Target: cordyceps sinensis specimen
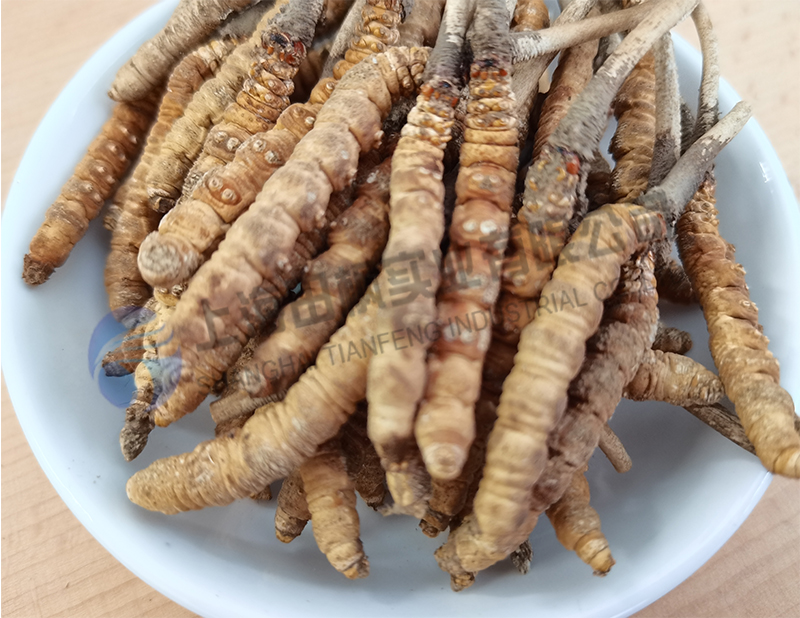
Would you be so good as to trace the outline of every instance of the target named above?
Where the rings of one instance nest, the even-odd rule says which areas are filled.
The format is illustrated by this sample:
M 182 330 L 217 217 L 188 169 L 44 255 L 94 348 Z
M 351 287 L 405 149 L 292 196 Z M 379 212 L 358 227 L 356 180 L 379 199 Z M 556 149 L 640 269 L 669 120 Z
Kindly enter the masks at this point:
M 276 537 L 283 543 L 289 543 L 300 535 L 311 517 L 301 475 L 299 469 L 294 471 L 284 479 L 277 497 L 277 506 L 275 514 L 275 529 Z
M 600 517 L 590 503 L 590 489 L 585 475 L 586 465 L 574 473 L 563 496 L 546 511 L 559 541 L 567 550 L 574 551 L 582 561 L 591 566 L 595 575 L 603 576 L 607 574 L 615 563 L 610 551 L 608 542 L 601 530 Z
M 410 13 L 406 10 L 407 15 L 402 25 L 398 29 L 400 34 L 397 44 L 401 46 L 433 46 L 437 36 L 446 0 L 430 0 L 426 2 L 414 3 Z
M 737 414 L 759 458 L 768 470 L 785 476 L 800 477 L 800 436 L 794 427 L 795 411 L 791 397 L 780 385 L 779 363 L 768 349 L 768 340 L 760 330 L 756 305 L 751 301 L 743 267 L 734 260 L 733 247 L 720 235 L 715 202 L 715 179 L 709 174 L 679 219 L 677 225 L 677 241 L 682 261 L 703 309 L 709 333 L 709 346 L 726 394 L 734 405 Z
M 426 513 L 420 522 L 420 528 L 428 537 L 434 537 L 445 530 L 459 514 L 463 514 L 474 495 L 484 462 L 486 445 L 490 430 L 496 418 L 495 407 L 492 402 L 482 399 L 476 402 L 474 414 L 475 437 L 472 442 L 466 462 L 457 478 L 447 480 L 431 479 L 431 494 Z
M 225 109 L 220 122 L 211 128 L 197 160 L 184 181 L 184 195 L 189 195 L 196 184 L 209 170 L 231 161 L 240 145 L 248 138 L 255 134 L 272 129 L 281 112 L 289 106 L 289 97 L 294 89 L 293 79 L 300 65 L 306 59 L 306 48 L 311 45 L 316 24 L 322 13 L 323 0 L 289 2 L 262 33 L 262 44 L 255 55 L 247 77 L 233 102 Z
M 384 305 L 378 311 L 377 332 L 390 333 L 399 329 L 430 333 L 436 326 L 435 294 L 440 281 L 440 262 L 439 247 L 444 233 L 444 203 L 443 166 L 444 150 L 451 137 L 455 106 L 459 101 L 461 55 L 464 37 L 474 7 L 469 0 L 455 0 L 446 5 L 436 45 L 433 50 L 415 106 L 410 112 L 393 156 L 390 190 L 390 234 L 382 259 L 381 296 Z M 421 462 L 413 438 L 413 426 L 418 404 L 423 395 L 426 381 L 426 352 L 433 338 L 425 336 L 418 346 L 390 346 L 381 354 L 371 357 L 366 396 L 369 404 L 368 429 L 371 439 L 381 457 L 395 504 L 400 509 L 407 507 L 424 512 L 424 498 L 405 489 L 424 485 L 411 479 L 420 475 Z
M 395 48 L 359 65 L 345 76 L 320 111 L 314 127 L 298 144 L 289 160 L 267 182 L 251 207 L 230 228 L 216 252 L 197 272 L 164 331 L 160 352 L 166 359 L 180 351 L 182 363 L 175 391 L 159 405 L 155 412 L 156 424 L 167 425 L 195 409 L 227 368 L 235 361 L 247 339 L 262 331 L 267 322 L 260 302 L 275 289 L 288 292 L 285 278 L 292 270 L 291 255 L 299 234 L 327 227 L 326 213 L 331 193 L 349 185 L 356 173 L 359 155 L 374 148 L 382 137 L 381 125 L 394 100 L 405 94 L 397 75 L 401 68 L 416 73 L 415 65 L 422 67 L 427 60 L 427 50 Z
M 636 65 L 626 79 L 616 96 L 613 109 L 618 124 L 609 149 L 616 163 L 611 176 L 611 202 L 630 202 L 647 189 L 653 154 L 655 139 L 656 94 L 655 75 L 655 59 L 651 50 Z
M 471 585 L 475 573 L 505 557 L 528 536 L 540 514 L 559 497 L 558 487 L 542 484 L 540 478 L 554 463 L 547 460 L 549 438 L 568 399 L 571 381 L 577 376 L 586 355 L 586 342 L 595 333 L 603 316 L 604 302 L 613 292 L 624 264 L 634 253 L 642 251 L 654 240 L 665 237 L 667 222 L 689 199 L 715 156 L 749 118 L 749 107 L 740 103 L 727 117 L 690 148 L 660 186 L 648 192 L 642 199 L 648 208 L 626 204 L 609 204 L 589 214 L 582 222 L 561 254 L 558 266 L 541 293 L 570 299 L 570 304 L 559 311 L 538 309 L 535 318 L 522 332 L 514 367 L 505 382 L 497 411 L 498 418 L 490 436 L 482 480 L 474 502 L 474 511 L 437 552 L 440 567 L 451 574 L 451 584 L 456 590 Z M 576 449 L 587 445 L 576 439 Z M 591 412 L 583 418 L 597 419 Z M 535 501 L 529 510 L 530 496 Z M 657 325 L 652 323 L 652 336 Z
M 610 427 L 607 423 L 603 425 L 599 439 L 598 446 L 617 472 L 622 473 L 628 472 L 632 466 L 632 461 L 630 456 L 619 438 Z
M 318 451 L 301 465 L 299 470 L 311 519 L 314 536 L 319 548 L 334 568 L 350 580 L 366 577 L 369 573 L 369 563 L 364 552 L 360 536 L 359 518 L 356 509 L 356 499 L 355 486 L 348 475 L 340 441 L 336 438 L 320 446 Z
M 647 350 L 641 360 L 635 375 L 625 387 L 624 394 L 626 398 L 638 401 L 661 401 L 684 407 L 695 405 L 708 405 L 718 403 L 725 394 L 719 377 L 691 358 L 678 354 L 656 350 Z
M 262 34 L 270 30 L 269 24 L 287 0 L 279 0 L 273 8 L 262 17 L 254 33 L 228 56 L 215 77 L 206 81 L 197 92 L 187 107 L 183 116 L 176 121 L 164 140 L 158 157 L 153 163 L 146 179 L 149 201 L 152 208 L 160 212 L 168 212 L 180 195 L 184 180 L 193 163 L 201 151 L 210 128 L 221 121 L 224 112 L 235 99 L 249 73 L 252 63 L 257 61 L 266 51 L 262 44 Z
M 111 118 L 105 123 L 53 203 L 46 211 L 44 221 L 30 242 L 29 253 L 25 255 L 22 276 L 26 283 L 36 285 L 44 283 L 57 268 L 64 264 L 76 243 L 85 235 L 90 222 L 98 216 L 104 203 L 114 192 L 118 183 L 140 151 L 147 131 L 153 121 L 158 103 L 156 92 L 135 103 L 118 103 L 114 106 Z
M 396 45 L 399 39 L 398 27 L 402 20 L 403 8 L 401 0 L 367 0 L 361 10 L 361 20 L 356 26 L 348 48 L 344 54 L 344 58 L 336 63 L 333 68 L 333 77 L 340 80 L 347 71 L 364 59 L 375 53 L 380 53 Z
M 490 344 L 492 311 L 499 289 L 499 265 L 506 247 L 519 155 L 515 99 L 511 91 L 511 65 L 508 53 L 508 30 L 504 2 L 500 0 L 478 0 L 475 16 L 475 33 L 472 39 L 474 58 L 470 69 L 469 96 L 456 190 L 456 203 L 449 231 L 450 246 L 444 262 L 442 280 L 436 306 L 441 334 L 431 348 L 427 361 L 428 379 L 426 390 L 415 424 L 415 437 L 428 471 L 434 479 L 449 480 L 457 478 L 467 458 L 475 430 L 474 406 L 478 397 L 484 356 Z
M 114 213 L 107 216 L 106 222 L 112 230 L 111 249 L 106 262 L 104 277 L 110 307 L 118 319 L 124 321 L 126 314 L 135 308 L 143 306 L 151 296 L 151 290 L 140 274 L 137 264 L 139 247 L 147 235 L 155 230 L 161 217 L 149 207 L 145 182 L 148 171 L 159 151 L 164 138 L 174 122 L 182 115 L 186 106 L 202 83 L 216 72 L 221 63 L 237 44 L 235 39 L 214 40 L 186 56 L 176 67 L 167 83 L 166 93 L 161 101 L 156 121 L 148 136 L 140 159 L 129 178 L 116 194 L 112 206 Z
M 652 346 L 652 350 L 657 350 L 679 354 L 685 354 L 692 349 L 693 343 L 691 335 L 687 332 L 677 328 L 667 326 L 660 321 L 657 331 L 655 339 Z
M 624 388 L 634 376 L 643 356 L 652 344 L 658 321 L 656 285 L 652 252 L 646 250 L 622 266 L 618 288 L 606 302 L 601 324 L 596 332 L 586 343 L 586 353 L 580 372 L 569 386 L 567 408 L 547 438 L 550 457 L 541 475 L 533 487 L 531 506 L 527 523 L 528 529 L 535 525 L 536 519 L 562 497 L 575 476 L 588 461 L 598 444 L 607 424 L 622 396 Z
M 254 412 L 261 399 L 279 394 L 289 388 L 313 361 L 322 347 L 344 320 L 346 315 L 364 293 L 385 246 L 389 231 L 388 210 L 391 156 L 381 163 L 368 166 L 357 189 L 357 197 L 353 204 L 331 223 L 331 230 L 328 235 L 328 249 L 310 262 L 303 276 L 301 295 L 282 309 L 276 321 L 278 327 L 255 348 L 249 361 L 238 369 L 235 376 L 229 375 L 228 396 L 212 404 L 212 413 L 216 421 Z
M 142 245 L 139 258 L 139 267 L 144 279 L 154 286 L 171 286 L 188 280 L 226 233 L 231 223 L 252 204 L 256 196 L 270 176 L 287 161 L 297 144 L 312 128 L 321 105 L 329 98 L 336 84 L 335 79 L 323 79 L 318 82 L 311 93 L 308 102 L 290 106 L 279 116 L 275 127 L 271 131 L 257 133 L 245 141 L 236 151 L 233 161 L 210 171 L 194 189 L 188 200 L 182 200 L 164 219 L 157 233 L 151 234 Z M 410 74 L 400 76 L 404 89 L 411 90 L 414 86 Z M 396 38 L 396 30 L 385 32 L 387 41 Z
M 119 71 L 108 93 L 114 100 L 131 102 L 140 100 L 159 88 L 167 78 L 173 68 L 187 52 L 204 41 L 231 12 L 246 9 L 259 0 L 182 0 L 163 29 L 153 38 L 144 43 L 132 58 Z
M 120 446 L 125 460 L 130 461 L 139 455 L 146 445 L 149 434 L 153 427 L 152 409 L 164 390 L 168 391 L 171 387 L 169 372 L 173 367 L 172 363 L 181 362 L 177 358 L 170 359 L 171 363 L 167 363 L 159 358 L 157 343 L 159 335 L 164 328 L 166 322 L 174 312 L 177 300 L 183 290 L 172 290 L 166 293 L 156 290 L 151 305 L 153 313 L 150 320 L 134 329 L 134 337 L 131 342 L 138 342 L 142 352 L 141 361 L 133 367 L 135 390 L 132 400 L 126 411 L 124 426 L 120 433 Z
M 378 455 L 367 434 L 367 405 L 365 400 L 358 404 L 355 412 L 341 430 L 340 437 L 342 450 L 345 456 L 347 470 L 357 492 L 368 506 L 376 510 L 384 505 L 386 495 L 385 480 L 385 474 Z

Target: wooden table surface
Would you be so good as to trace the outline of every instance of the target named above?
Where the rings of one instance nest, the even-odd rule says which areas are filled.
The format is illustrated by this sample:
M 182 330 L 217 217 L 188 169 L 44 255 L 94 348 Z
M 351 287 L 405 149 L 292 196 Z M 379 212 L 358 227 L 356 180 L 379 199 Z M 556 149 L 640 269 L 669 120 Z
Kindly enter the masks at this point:
M 23 437 L 4 384 L 2 392 L 2 615 L 8 618 L 39 616 L 131 617 L 136 616 L 181 617 L 193 615 L 153 590 L 123 567 L 79 524 L 48 482 Z M 44 113 L 80 66 L 124 24 L 157 1 L 153 0 L 2 0 L 2 202 L 27 144 Z M 636 616 L 641 617 L 800 617 L 800 483 L 776 478 L 749 518 L 722 549 L 692 577 Z M 720 40 L 722 73 L 753 106 L 755 114 L 779 154 L 797 194 L 800 182 L 800 0 L 706 0 Z M 684 23 L 678 30 L 694 42 L 691 27 Z

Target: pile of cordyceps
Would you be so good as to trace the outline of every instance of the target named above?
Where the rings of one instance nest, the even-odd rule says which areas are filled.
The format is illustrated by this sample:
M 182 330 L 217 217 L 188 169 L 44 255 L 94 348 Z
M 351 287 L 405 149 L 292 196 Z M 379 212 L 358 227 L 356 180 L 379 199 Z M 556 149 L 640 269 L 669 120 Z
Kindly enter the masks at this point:
M 132 333 L 103 361 L 108 375 L 135 374 L 136 390 L 119 439 L 126 460 L 143 450 L 150 432 L 190 413 L 212 393 L 217 435 L 189 453 L 157 461 L 128 480 L 128 497 L 146 509 L 176 513 L 245 498 L 269 499 L 269 483 L 285 478 L 277 501 L 276 534 L 288 543 L 312 520 L 315 540 L 335 568 L 351 579 L 369 574 L 360 536 L 355 493 L 381 512 L 411 514 L 430 537 L 450 529 L 435 557 L 457 591 L 473 583 L 476 573 L 509 556 L 524 571 L 530 556 L 527 540 L 540 515 L 546 512 L 563 544 L 602 575 L 614 564 L 583 474 L 598 444 L 621 472 L 631 464 L 607 423 L 621 398 L 664 401 L 685 407 L 756 455 L 774 473 L 800 477 L 800 441 L 791 397 L 779 386 L 779 365 L 768 350 L 739 264 L 718 229 L 713 159 L 750 117 L 744 103 L 719 120 L 716 45 L 707 11 L 699 0 L 571 0 L 553 23 L 543 0 L 417 0 L 409 7 L 401 0 L 181 0 L 168 24 L 121 69 L 109 93 L 117 106 L 32 240 L 22 276 L 39 285 L 61 264 L 109 197 L 105 224 L 113 233 L 104 279 L 113 313 Z M 680 99 L 670 29 L 689 15 L 697 26 L 704 57 L 697 119 Z M 659 324 L 658 295 L 703 307 L 718 376 L 684 355 L 691 343 L 687 334 Z M 611 170 L 598 149 L 612 111 L 617 121 Z M 561 53 L 546 96 L 538 91 L 546 68 Z M 735 406 L 736 416 L 718 404 L 725 395 Z

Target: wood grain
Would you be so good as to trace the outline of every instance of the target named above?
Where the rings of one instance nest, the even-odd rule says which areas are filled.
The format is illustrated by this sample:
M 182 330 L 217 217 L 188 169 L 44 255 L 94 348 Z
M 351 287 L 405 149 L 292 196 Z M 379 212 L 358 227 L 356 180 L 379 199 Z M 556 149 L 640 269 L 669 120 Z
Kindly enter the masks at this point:
M 162 596 L 129 572 L 99 545 L 66 508 L 37 464 L 23 436 L 3 382 L 2 399 L 2 615 L 8 618 L 43 616 L 185 617 L 194 615 Z M 156 0 L 2 0 L 2 196 L 3 202 L 25 148 L 42 116 L 78 68 L 125 23 L 153 4 Z M 691 578 L 638 614 L 638 618 L 673 617 L 800 617 L 800 483 L 776 478 L 750 517 L 725 546 Z M 800 43 L 800 0 L 706 0 L 720 39 L 722 72 L 740 94 L 754 105 L 755 114 L 779 154 L 796 192 L 800 186 Z M 691 26 L 683 24 L 678 30 L 694 43 Z

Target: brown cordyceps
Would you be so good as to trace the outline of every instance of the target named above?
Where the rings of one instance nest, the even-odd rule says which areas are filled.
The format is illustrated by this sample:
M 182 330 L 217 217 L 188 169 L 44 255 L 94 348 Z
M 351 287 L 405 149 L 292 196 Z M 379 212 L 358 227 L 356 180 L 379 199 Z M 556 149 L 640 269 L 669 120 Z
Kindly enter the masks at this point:
M 183 192 L 185 196 L 191 195 L 192 189 L 209 170 L 231 161 L 240 145 L 247 139 L 255 134 L 272 129 L 281 112 L 289 106 L 289 97 L 294 89 L 293 79 L 306 56 L 306 49 L 312 43 L 316 24 L 322 14 L 323 0 L 313 0 L 309 2 L 289 2 L 282 12 L 275 17 L 267 28 L 262 31 L 261 48 L 257 48 L 249 73 L 235 99 L 225 110 L 220 121 L 209 131 L 197 160 L 184 181 Z
M 483 28 L 477 28 L 472 41 L 475 57 L 470 69 L 469 96 L 456 190 L 456 203 L 449 231 L 450 246 L 444 262 L 442 280 L 437 302 L 440 336 L 432 346 L 427 360 L 428 382 L 415 425 L 415 437 L 428 471 L 434 479 L 452 480 L 458 477 L 467 458 L 475 430 L 474 406 L 479 394 L 483 360 L 491 339 L 491 314 L 499 289 L 499 269 L 506 246 L 519 156 L 517 122 L 513 114 L 516 106 L 511 89 L 511 66 L 508 54 L 508 30 L 502 31 L 504 20 L 492 19 L 505 11 L 504 2 L 478 2 L 475 19 Z
M 364 59 L 373 54 L 383 52 L 397 44 L 399 37 L 398 27 L 402 19 L 403 9 L 401 0 L 367 0 L 361 11 L 361 21 L 356 26 L 353 38 L 341 61 L 337 62 L 333 69 L 333 77 L 338 80 L 350 69 Z
M 357 407 L 355 412 L 342 428 L 340 436 L 342 450 L 344 454 L 348 473 L 356 490 L 367 505 L 374 509 L 378 509 L 384 505 L 386 493 L 385 482 L 385 474 L 381 465 L 379 457 L 367 435 L 367 408 L 366 401 L 362 401 Z
M 118 183 L 140 151 L 147 131 L 153 120 L 157 106 L 158 97 L 154 93 L 141 101 L 134 103 L 119 103 L 114 106 L 111 118 L 106 122 L 54 202 L 46 211 L 44 221 L 30 242 L 29 253 L 25 255 L 22 276 L 26 283 L 36 285 L 44 283 L 56 269 L 64 264 L 75 245 L 85 234 L 91 221 L 98 216 L 104 203 L 114 192 Z
M 652 52 L 648 52 L 633 69 L 623 84 L 614 102 L 614 114 L 619 122 L 610 145 L 610 150 L 616 163 L 611 178 L 611 202 L 629 202 L 636 198 L 647 188 L 654 148 L 656 107 L 655 96 L 655 60 Z
M 474 414 L 475 437 L 471 444 L 468 457 L 458 477 L 451 480 L 431 479 L 431 494 L 426 513 L 420 522 L 420 527 L 427 536 L 434 537 L 445 530 L 460 513 L 463 518 L 465 508 L 471 509 L 471 501 L 477 488 L 484 462 L 487 439 L 496 417 L 494 404 L 485 398 L 476 402 Z
M 533 488 L 528 527 L 534 525 L 537 517 L 560 499 L 576 472 L 586 464 L 597 446 L 604 428 L 622 396 L 624 388 L 634 377 L 645 351 L 649 349 L 656 331 L 658 317 L 653 258 L 651 253 L 645 252 L 623 265 L 618 288 L 606 303 L 599 329 L 586 343 L 586 352 L 581 371 L 569 386 L 567 408 L 549 436 L 548 441 L 551 457 Z
M 289 543 L 301 534 L 307 523 L 311 518 L 302 479 L 299 470 L 295 470 L 284 479 L 277 498 L 277 506 L 275 514 L 275 530 L 276 536 L 282 543 Z
M 128 312 L 144 305 L 151 296 L 150 287 L 142 278 L 136 262 L 139 248 L 145 237 L 157 227 L 161 215 L 149 208 L 145 180 L 148 171 L 159 151 L 164 138 L 177 118 L 181 116 L 194 93 L 202 83 L 216 72 L 221 63 L 237 44 L 234 38 L 213 41 L 186 56 L 173 71 L 167 84 L 166 93 L 161 101 L 157 118 L 149 134 L 141 157 L 130 177 L 118 191 L 112 206 L 115 211 L 112 225 L 111 250 L 106 262 L 105 274 L 105 284 L 109 299 L 109 305 L 117 318 L 123 321 Z
M 381 125 L 394 100 L 405 94 L 396 74 L 401 67 L 414 73 L 414 65 L 425 66 L 427 50 L 394 48 L 355 68 L 344 77 L 319 113 L 314 128 L 298 144 L 288 162 L 271 176 L 249 210 L 232 225 L 218 249 L 196 274 L 164 331 L 160 353 L 169 358 L 180 350 L 182 362 L 176 390 L 156 408 L 156 424 L 166 425 L 195 409 L 227 368 L 235 361 L 247 339 L 261 331 L 267 322 L 260 301 L 268 297 L 271 313 L 275 289 L 288 292 L 287 276 L 293 271 L 292 251 L 301 232 L 310 232 L 327 226 L 326 213 L 331 193 L 350 184 L 356 172 L 359 154 L 372 149 L 382 137 Z
M 397 44 L 401 46 L 433 46 L 440 26 L 445 0 L 430 0 L 426 2 L 415 3 L 399 29 L 399 38 Z
M 677 354 L 684 354 L 692 349 L 693 342 L 691 336 L 688 332 L 673 327 L 669 327 L 660 322 L 656 334 L 652 347 L 653 350 L 659 350 L 663 352 L 669 352 Z
M 709 174 L 678 220 L 678 244 L 682 261 L 703 309 L 709 333 L 709 346 L 727 396 L 733 402 L 737 414 L 762 463 L 770 471 L 795 478 L 800 477 L 800 435 L 794 428 L 795 412 L 791 397 L 780 385 L 779 363 L 768 349 L 768 339 L 761 333 L 756 305 L 751 301 L 743 267 L 734 260 L 733 247 L 720 235 L 715 202 L 715 180 Z
M 634 376 L 625 387 L 624 396 L 629 399 L 640 401 L 661 401 L 684 407 L 695 405 L 709 405 L 719 402 L 725 394 L 720 379 L 701 364 L 686 356 L 657 350 L 646 351 Z
M 187 107 L 183 116 L 176 121 L 164 140 L 159 155 L 153 163 L 146 178 L 149 203 L 157 211 L 166 212 L 172 208 L 180 195 L 185 177 L 202 149 L 209 129 L 220 121 L 225 110 L 235 99 L 249 73 L 252 63 L 258 61 L 260 56 L 266 52 L 262 44 L 262 34 L 269 30 L 270 23 L 286 0 L 282 0 L 263 16 L 255 31 L 248 40 L 238 46 L 225 60 L 215 77 L 206 81 L 197 92 Z
M 188 280 L 217 246 L 237 217 L 250 206 L 266 181 L 287 161 L 300 139 L 312 129 L 320 103 L 292 105 L 281 114 L 275 128 L 268 133 L 258 134 L 249 139 L 238 149 L 232 162 L 210 171 L 194 190 L 189 198 L 180 202 L 162 220 L 158 230 L 148 236 L 142 244 L 138 257 L 138 266 L 145 281 L 156 287 L 170 286 Z M 330 93 L 324 87 L 320 90 L 326 95 Z
M 128 361 L 127 366 L 133 369 L 135 390 L 132 400 L 127 409 L 123 428 L 120 433 L 120 446 L 125 460 L 130 461 L 139 455 L 146 445 L 148 437 L 154 425 L 152 411 L 157 399 L 172 387 L 167 371 L 175 369 L 171 365 L 159 360 L 157 345 L 157 339 L 166 322 L 175 309 L 175 303 L 180 294 L 180 290 L 174 290 L 168 293 L 156 290 L 152 302 L 153 311 L 148 321 L 141 324 L 134 329 L 134 335 L 130 340 L 131 345 L 137 345 L 141 355 L 139 363 Z M 117 363 L 116 367 L 107 370 L 107 372 L 117 369 L 116 374 L 120 375 L 119 366 L 125 367 L 124 363 Z M 173 358 L 172 363 L 180 363 L 179 359 Z
M 566 114 L 572 102 L 588 83 L 593 75 L 592 62 L 597 52 L 597 41 L 591 41 L 563 51 L 560 57 L 548 92 L 541 110 L 533 148 L 533 158 L 537 159 L 548 140 Z
M 598 444 L 599 447 L 614 468 L 619 473 L 626 473 L 632 468 L 632 461 L 630 456 L 619 438 L 606 422 L 602 428 Z
M 563 496 L 547 510 L 547 515 L 561 544 L 568 550 L 574 551 L 582 561 L 591 566 L 595 575 L 603 576 L 607 574 L 615 563 L 606 538 L 602 533 L 599 515 L 590 504 L 590 489 L 585 475 L 586 465 L 574 473 Z
M 697 296 L 686 273 L 682 264 L 672 256 L 668 256 L 662 265 L 656 270 L 659 296 L 676 303 L 689 305 L 697 302 Z
M 244 10 L 254 4 L 258 0 L 182 0 L 163 29 L 153 38 L 147 41 L 119 71 L 108 93 L 114 100 L 131 102 L 141 100 L 161 86 L 172 69 L 189 50 L 203 42 L 231 12 Z
M 228 396 L 211 405 L 215 420 L 228 419 L 235 415 L 249 414 L 259 406 L 262 399 L 285 391 L 313 361 L 320 349 L 343 322 L 346 315 L 363 294 L 379 260 L 389 232 L 388 209 L 391 156 L 380 163 L 368 159 L 360 165 L 364 168 L 354 203 L 333 221 L 328 236 L 328 249 L 310 262 L 303 276 L 301 295 L 282 309 L 276 321 L 277 329 L 258 342 L 247 362 L 238 368 L 234 375 L 229 373 Z
M 338 440 L 332 440 L 320 446 L 316 454 L 302 464 L 299 470 L 306 496 L 306 500 L 311 517 L 314 536 L 318 546 L 333 567 L 349 579 L 356 579 L 369 576 L 369 562 L 364 552 L 360 536 L 359 518 L 356 509 L 356 496 L 354 486 L 347 473 L 341 446 Z
M 371 358 L 367 386 L 369 436 L 382 459 L 390 491 L 398 509 L 408 508 L 420 516 L 424 513 L 425 497 L 414 492 L 423 487 L 426 474 L 413 439 L 413 426 L 418 404 L 423 395 L 426 378 L 425 357 L 436 330 L 435 294 L 440 281 L 440 263 L 439 248 L 444 232 L 444 204 L 443 165 L 444 149 L 450 139 L 455 107 L 459 99 L 459 68 L 463 41 L 473 5 L 467 0 L 456 0 L 446 5 L 437 42 L 425 72 L 425 82 L 403 129 L 393 157 L 390 191 L 390 231 L 387 245 L 382 257 L 381 298 L 383 305 L 378 311 L 376 332 L 388 335 L 408 329 L 422 333 L 419 345 L 393 345 Z
M 292 105 L 280 115 L 274 128 L 267 132 L 260 132 L 247 139 L 236 151 L 233 161 L 207 173 L 188 198 L 180 202 L 163 220 L 157 233 L 150 235 L 143 244 L 139 259 L 139 268 L 145 280 L 156 286 L 167 286 L 188 280 L 216 247 L 233 222 L 250 206 L 266 181 L 288 160 L 297 144 L 313 127 L 320 107 L 331 96 L 337 80 L 321 79 L 314 87 L 307 103 Z M 411 90 L 414 86 L 410 74 L 405 72 L 401 77 L 404 89 Z M 360 38 L 360 31 L 354 35 Z

